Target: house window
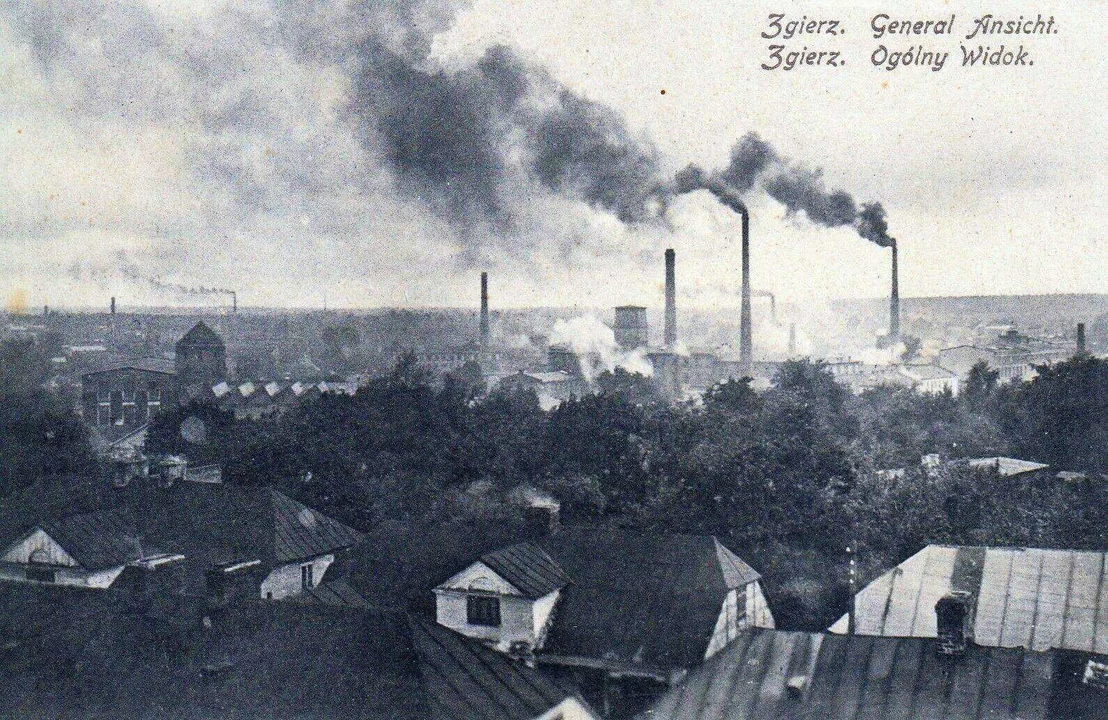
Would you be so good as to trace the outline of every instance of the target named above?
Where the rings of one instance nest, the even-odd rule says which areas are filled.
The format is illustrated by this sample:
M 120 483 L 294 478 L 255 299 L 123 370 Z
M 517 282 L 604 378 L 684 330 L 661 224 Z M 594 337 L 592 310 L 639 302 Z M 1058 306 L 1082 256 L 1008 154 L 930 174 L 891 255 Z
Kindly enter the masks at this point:
M 500 600 L 497 596 L 481 595 L 467 595 L 467 622 L 471 625 L 497 627 L 501 626 Z
M 313 565 L 311 564 L 301 565 L 301 577 L 302 589 L 309 589 L 314 587 L 313 572 Z
M 1103 689 L 1108 689 L 1108 663 L 1098 662 L 1094 660 L 1088 660 L 1082 680 L 1084 684 Z

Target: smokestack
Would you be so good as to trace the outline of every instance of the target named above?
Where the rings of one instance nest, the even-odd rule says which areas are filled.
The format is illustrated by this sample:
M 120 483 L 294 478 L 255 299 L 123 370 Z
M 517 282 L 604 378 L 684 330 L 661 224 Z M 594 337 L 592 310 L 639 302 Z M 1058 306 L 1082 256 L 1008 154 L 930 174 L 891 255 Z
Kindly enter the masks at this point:
M 488 276 L 487 272 L 482 272 L 480 277 L 481 281 L 481 299 L 480 322 L 480 344 L 483 349 L 487 348 L 489 344 L 489 309 L 488 286 Z
M 741 255 L 742 288 L 740 328 L 740 359 L 743 371 L 748 377 L 753 373 L 752 345 L 751 297 L 749 258 L 749 214 L 745 207 L 741 207 L 742 238 Z
M 675 273 L 675 251 L 671 249 L 665 249 L 665 306 L 664 329 L 664 344 L 666 348 L 673 348 L 677 342 L 676 288 Z
M 237 314 L 237 294 L 235 291 L 231 291 L 230 293 L 232 300 L 232 314 Z
M 890 327 L 889 336 L 890 346 L 900 341 L 900 310 L 898 282 L 898 248 L 895 240 L 891 246 L 892 258 L 891 271 Z
M 795 357 L 797 352 L 796 337 L 796 323 L 791 323 L 789 327 L 788 350 L 788 355 L 790 358 Z
M 116 299 L 113 295 L 110 300 L 110 314 L 112 315 L 116 314 Z
M 1077 326 L 1076 349 L 1077 354 L 1086 354 L 1086 340 L 1085 323 L 1078 323 Z

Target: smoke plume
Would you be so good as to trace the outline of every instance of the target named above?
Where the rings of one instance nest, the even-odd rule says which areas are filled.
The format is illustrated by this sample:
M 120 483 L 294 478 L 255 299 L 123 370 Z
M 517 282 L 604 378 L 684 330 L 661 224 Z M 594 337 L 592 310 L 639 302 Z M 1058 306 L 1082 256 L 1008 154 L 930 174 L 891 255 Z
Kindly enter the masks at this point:
M 569 320 L 558 320 L 552 328 L 549 338 L 552 345 L 563 345 L 569 347 L 578 358 L 583 376 L 589 383 L 593 382 L 598 374 L 606 370 L 610 372 L 619 367 L 633 373 L 638 373 L 648 377 L 653 375 L 653 366 L 642 349 L 627 351 L 620 349 L 615 340 L 614 331 L 593 315 L 573 318 Z

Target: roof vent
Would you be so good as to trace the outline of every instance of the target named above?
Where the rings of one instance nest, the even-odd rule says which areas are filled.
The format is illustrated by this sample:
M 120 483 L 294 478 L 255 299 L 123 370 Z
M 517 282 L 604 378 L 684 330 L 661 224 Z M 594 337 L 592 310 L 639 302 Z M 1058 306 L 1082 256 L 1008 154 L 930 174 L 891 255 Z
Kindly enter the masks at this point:
M 788 697 L 792 699 L 798 699 L 800 698 L 807 683 L 807 678 L 803 675 L 793 675 L 788 679 L 786 689 Z

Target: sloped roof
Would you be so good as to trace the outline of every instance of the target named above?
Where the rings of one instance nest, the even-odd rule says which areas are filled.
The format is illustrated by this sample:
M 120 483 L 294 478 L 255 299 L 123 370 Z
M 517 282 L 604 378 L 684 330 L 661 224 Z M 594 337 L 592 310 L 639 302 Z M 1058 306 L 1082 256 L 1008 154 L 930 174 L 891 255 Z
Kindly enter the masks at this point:
M 398 613 L 309 604 L 257 601 L 229 607 L 211 617 L 210 629 L 200 622 L 205 606 L 198 599 L 171 597 L 143 605 L 128 593 L 0 582 L 0 706 L 0 717 L 16 719 L 59 720 L 80 717 L 248 720 L 260 718 L 323 720 L 531 720 L 571 695 L 537 672 L 443 629 Z
M 782 718 L 825 720 L 940 718 L 979 720 L 1031 720 L 1051 718 L 1081 720 L 1105 717 L 1108 693 L 1089 694 L 1062 709 L 1054 707 L 1058 695 L 1073 695 L 1066 691 L 1067 680 L 1055 672 L 1055 654 L 1011 649 L 970 647 L 965 657 L 955 660 L 936 656 L 933 641 L 913 638 L 879 638 L 859 636 L 837 636 L 752 629 L 692 673 L 686 681 L 667 692 L 640 720 L 775 720 Z M 796 690 L 789 689 L 790 678 Z
M 225 348 L 222 338 L 203 321 L 199 321 L 177 342 L 176 347 L 194 347 L 217 348 Z
M 359 593 L 344 579 L 329 580 L 287 598 L 289 600 L 295 602 L 311 603 L 358 608 L 369 608 L 370 605 L 366 598 Z
M 146 357 L 148 358 L 139 358 L 129 359 L 108 364 L 91 371 L 84 373 L 83 377 L 88 377 L 102 373 L 131 369 L 169 375 L 176 375 L 175 361 L 170 359 Z
M 1007 477 L 1047 469 L 1049 465 L 1036 462 L 1004 457 L 989 457 L 968 460 L 968 466 L 975 468 L 987 468 L 994 469 L 1002 476 Z
M 65 507 L 44 509 L 35 521 L 88 569 L 82 557 L 102 568 L 102 563 L 122 557 L 137 559 L 136 537 L 141 537 L 145 554 L 150 555 L 155 547 L 162 552 L 184 554 L 189 572 L 195 574 L 190 584 L 200 588 L 205 569 L 233 562 L 260 560 L 267 568 L 333 552 L 354 545 L 361 537 L 355 530 L 270 488 L 221 484 L 181 482 L 169 488 L 129 487 L 98 497 L 99 506 L 78 517 L 67 516 Z M 19 515 L 26 524 L 30 509 Z
M 865 587 L 856 597 L 856 630 L 857 634 L 908 637 L 936 637 L 935 602 L 952 590 L 964 590 L 977 597 L 973 639 L 978 645 L 994 647 L 1023 647 L 1038 650 L 1059 648 L 1108 654 L 1108 552 L 930 545 Z M 847 619 L 845 615 L 831 627 L 831 632 L 846 633 Z
M 94 571 L 117 567 L 157 552 L 153 547 L 142 548 L 138 539 L 139 533 L 132 513 L 129 508 L 93 512 L 45 522 L 40 527 L 86 570 Z
M 956 377 L 956 373 L 937 365 L 931 364 L 910 364 L 902 366 L 902 371 L 918 381 L 934 379 L 947 379 Z
M 572 694 L 539 672 L 432 622 L 412 619 L 411 628 L 413 643 L 420 662 L 420 669 L 433 720 L 466 720 L 477 717 L 489 720 L 531 720 L 544 714 Z
M 601 529 L 564 528 L 539 542 L 542 548 L 557 562 L 571 582 L 562 594 L 543 654 L 592 659 L 662 671 L 698 665 L 704 657 L 727 592 L 757 579 L 759 575 L 711 536 L 653 534 Z
M 531 542 L 523 542 L 483 555 L 480 560 L 528 598 L 537 599 L 566 586 L 569 580 L 560 566 L 541 548 Z

